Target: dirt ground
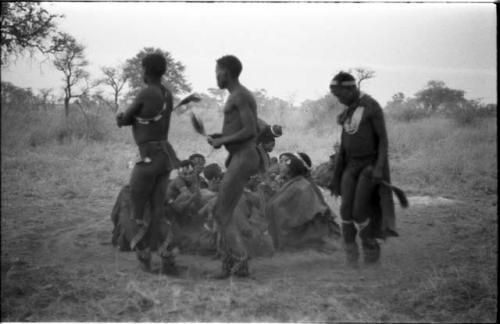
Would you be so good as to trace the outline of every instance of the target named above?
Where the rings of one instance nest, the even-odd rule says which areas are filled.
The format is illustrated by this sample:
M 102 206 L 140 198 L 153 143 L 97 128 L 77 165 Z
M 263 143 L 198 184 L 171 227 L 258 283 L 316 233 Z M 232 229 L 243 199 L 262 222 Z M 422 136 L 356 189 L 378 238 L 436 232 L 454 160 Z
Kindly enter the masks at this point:
M 497 285 L 496 274 L 489 271 L 497 265 L 497 195 L 476 200 L 457 200 L 438 197 L 410 196 L 410 209 L 397 209 L 397 221 L 400 237 L 389 239 L 382 244 L 382 259 L 379 265 L 361 267 L 355 270 L 345 267 L 342 249 L 330 254 L 308 251 L 278 253 L 273 257 L 251 260 L 251 278 L 222 280 L 209 279 L 220 269 L 220 260 L 203 256 L 181 255 L 177 262 L 188 270 L 179 278 L 142 273 L 133 252 L 119 252 L 110 244 L 112 227 L 110 215 L 118 190 L 93 200 L 68 194 L 50 200 L 17 190 L 3 188 L 1 225 L 2 321 L 115 321 L 212 322 L 288 322 L 311 321 L 347 322 L 494 322 L 496 318 L 496 296 L 484 292 L 484 286 Z M 459 288 L 445 284 L 459 282 Z M 468 280 L 472 271 L 476 279 Z M 471 287 L 459 289 L 467 282 Z M 462 305 L 470 305 L 465 311 Z

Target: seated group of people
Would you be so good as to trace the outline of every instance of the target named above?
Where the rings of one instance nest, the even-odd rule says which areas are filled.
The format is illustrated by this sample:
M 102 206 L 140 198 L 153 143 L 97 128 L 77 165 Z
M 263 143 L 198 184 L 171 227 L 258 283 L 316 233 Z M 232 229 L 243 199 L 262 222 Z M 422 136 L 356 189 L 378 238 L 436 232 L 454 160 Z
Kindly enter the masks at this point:
M 320 190 L 311 177 L 311 159 L 307 154 L 286 152 L 280 155 L 279 159 L 269 157 L 275 146 L 275 138 L 281 136 L 281 127 L 268 125 L 259 137 L 258 146 L 265 160 L 262 172 L 250 178 L 243 194 L 236 208 L 234 216 L 242 237 L 251 257 L 262 256 L 271 256 L 276 250 L 310 248 L 333 251 L 340 236 L 340 227 L 335 221 L 335 215 L 327 204 Z M 217 256 L 219 251 L 220 237 L 213 213 L 219 185 L 224 176 L 223 169 L 216 163 L 207 164 L 204 155 L 196 153 L 181 162 L 177 170 L 177 176 L 169 181 L 165 198 L 166 210 L 166 217 L 172 226 L 174 243 L 182 253 L 191 253 Z M 121 250 L 129 250 L 129 244 L 126 233 L 126 220 L 122 220 L 128 217 L 127 204 L 127 186 L 125 186 L 119 196 L 112 213 L 112 219 L 115 226 L 113 233 L 113 244 L 119 246 Z

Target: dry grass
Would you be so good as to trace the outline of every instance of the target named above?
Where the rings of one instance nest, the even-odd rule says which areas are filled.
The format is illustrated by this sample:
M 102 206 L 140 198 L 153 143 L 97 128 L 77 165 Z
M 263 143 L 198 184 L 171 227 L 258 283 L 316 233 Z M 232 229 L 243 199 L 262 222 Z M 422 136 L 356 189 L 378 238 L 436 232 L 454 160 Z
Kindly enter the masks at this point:
M 496 142 L 497 132 L 496 121 L 492 119 L 483 120 L 480 126 L 476 128 L 463 128 L 454 126 L 453 122 L 446 119 L 437 119 L 426 119 L 410 123 L 402 123 L 388 122 L 388 130 L 389 134 L 391 167 L 394 179 L 399 183 L 407 185 L 414 191 L 430 194 L 434 194 L 446 192 L 447 195 L 468 197 L 497 194 L 497 151 Z
M 420 322 L 488 322 L 496 319 L 497 283 L 496 265 L 497 249 L 496 221 L 497 181 L 496 120 L 486 120 L 477 128 L 462 128 L 444 119 L 428 119 L 404 124 L 388 120 L 391 161 L 394 183 L 415 194 L 434 194 L 452 196 L 468 203 L 458 208 L 410 209 L 408 216 L 401 212 L 400 223 L 406 235 L 384 248 L 387 253 L 385 267 L 352 272 L 342 267 L 343 254 L 326 255 L 308 252 L 279 254 L 271 259 L 258 259 L 251 261 L 255 279 L 216 281 L 206 279 L 206 272 L 218 271 L 219 261 L 193 256 L 180 256 L 180 263 L 189 266 L 187 277 L 174 279 L 140 272 L 133 254 L 117 252 L 108 246 L 111 227 L 109 215 L 116 196 L 129 177 L 128 161 L 134 157 L 135 151 L 129 128 L 116 128 L 112 115 L 102 112 L 102 125 L 106 135 L 97 141 L 74 136 L 58 142 L 57 131 L 62 117 L 57 114 L 2 117 L 2 321 L 51 321 L 240 322 Z M 286 133 L 277 141 L 276 152 L 303 151 L 310 155 L 315 165 L 327 160 L 332 151 L 336 130 L 328 125 L 306 130 L 301 123 L 301 112 L 295 112 L 282 122 Z M 169 139 L 182 159 L 195 152 L 209 155 L 208 161 L 222 163 L 227 155 L 222 149 L 212 152 L 207 143 L 191 129 L 188 116 L 173 114 Z M 208 133 L 219 132 L 222 122 L 208 112 L 196 112 L 204 122 Z M 433 258 L 428 262 L 413 261 L 414 255 L 419 256 L 430 239 Z M 406 241 L 420 231 L 430 236 L 417 242 L 413 249 Z M 482 198 L 475 205 L 471 198 Z

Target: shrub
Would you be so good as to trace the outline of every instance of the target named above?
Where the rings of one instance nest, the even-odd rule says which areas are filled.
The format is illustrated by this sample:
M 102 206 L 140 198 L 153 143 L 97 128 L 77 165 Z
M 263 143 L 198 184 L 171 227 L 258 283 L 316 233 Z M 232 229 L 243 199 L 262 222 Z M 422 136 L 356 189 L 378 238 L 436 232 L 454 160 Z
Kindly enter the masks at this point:
M 479 120 L 488 117 L 496 115 L 496 105 L 484 105 L 478 100 L 465 100 L 457 104 L 445 107 L 444 111 L 446 116 L 450 118 L 459 126 L 474 126 L 478 124 Z
M 394 103 L 389 107 L 386 108 L 388 116 L 398 121 L 409 122 L 423 119 L 424 118 L 429 117 L 429 113 L 424 109 L 418 105 L 414 99 L 408 99 L 399 103 Z
M 65 118 L 61 118 L 60 123 L 57 128 L 54 135 L 58 142 L 62 143 L 76 139 L 83 139 L 91 141 L 104 141 L 107 137 L 107 133 L 105 129 L 103 118 L 97 114 L 89 114 L 85 115 L 79 114 L 73 114 Z
M 101 142 L 118 136 L 113 135 L 120 130 L 114 124 L 114 120 L 111 112 L 88 112 L 84 115 L 79 111 L 73 110 L 66 118 L 61 110 L 40 111 L 32 107 L 33 109 L 18 111 L 13 110 L 7 114 L 2 112 L 2 147 L 17 147 L 21 145 L 26 145 L 33 147 L 49 144 L 52 142 L 63 143 L 68 143 L 76 139 Z

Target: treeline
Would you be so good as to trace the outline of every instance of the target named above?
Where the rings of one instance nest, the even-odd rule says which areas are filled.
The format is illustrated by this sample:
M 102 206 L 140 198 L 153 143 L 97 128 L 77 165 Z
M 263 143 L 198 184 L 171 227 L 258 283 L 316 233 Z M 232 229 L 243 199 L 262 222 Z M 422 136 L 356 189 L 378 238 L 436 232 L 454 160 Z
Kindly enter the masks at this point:
M 160 53 L 167 59 L 167 70 L 163 78 L 164 83 L 168 85 L 177 101 L 181 95 L 192 91 L 192 87 L 185 75 L 186 68 L 182 62 L 176 59 L 167 51 L 159 48 L 145 47 L 134 56 L 115 66 L 101 66 L 99 75 L 92 77 L 88 71 L 89 62 L 86 58 L 85 46 L 70 35 L 58 29 L 56 21 L 64 16 L 50 14 L 37 2 L 3 2 L 2 7 L 1 32 L 1 66 L 8 65 L 11 60 L 27 51 L 31 53 L 40 52 L 47 56 L 52 64 L 61 74 L 63 97 L 54 93 L 54 89 L 41 89 L 36 92 L 29 88 L 20 88 L 7 82 L 2 82 L 2 112 L 15 110 L 38 109 L 45 110 L 63 106 L 66 118 L 74 106 L 86 116 L 105 106 L 114 112 L 125 106 L 143 85 L 141 69 L 141 61 L 148 53 Z M 424 89 L 420 90 L 412 97 L 407 97 L 401 92 L 395 94 L 385 107 L 386 113 L 393 118 L 406 122 L 436 115 L 443 115 L 454 119 L 461 124 L 470 124 L 480 117 L 496 115 L 496 104 L 484 104 L 478 99 L 465 99 L 465 91 L 448 88 L 443 81 L 430 80 Z M 344 107 L 328 93 L 316 100 L 306 100 L 299 105 L 295 104 L 293 98 L 286 100 L 268 95 L 264 88 L 253 91 L 259 108 L 259 115 L 274 122 L 286 123 L 308 127 L 326 128 L 335 123 L 335 116 Z M 215 88 L 209 88 L 206 93 L 198 93 L 202 98 L 201 102 L 196 104 L 197 109 L 221 113 L 228 92 Z M 375 77 L 375 72 L 368 68 L 358 67 L 347 71 L 354 74 L 360 88 L 361 82 Z M 300 118 L 300 123 L 293 122 L 293 118 Z
M 461 125 L 465 125 L 472 124 L 480 118 L 496 116 L 497 110 L 497 104 L 485 104 L 479 99 L 465 99 L 465 91 L 456 89 L 449 88 L 444 82 L 432 80 L 427 83 L 425 88 L 419 91 L 412 97 L 406 97 L 403 93 L 399 92 L 392 96 L 392 100 L 387 103 L 385 110 L 388 115 L 400 121 L 408 122 L 430 117 L 435 116 L 443 116 L 452 119 Z

